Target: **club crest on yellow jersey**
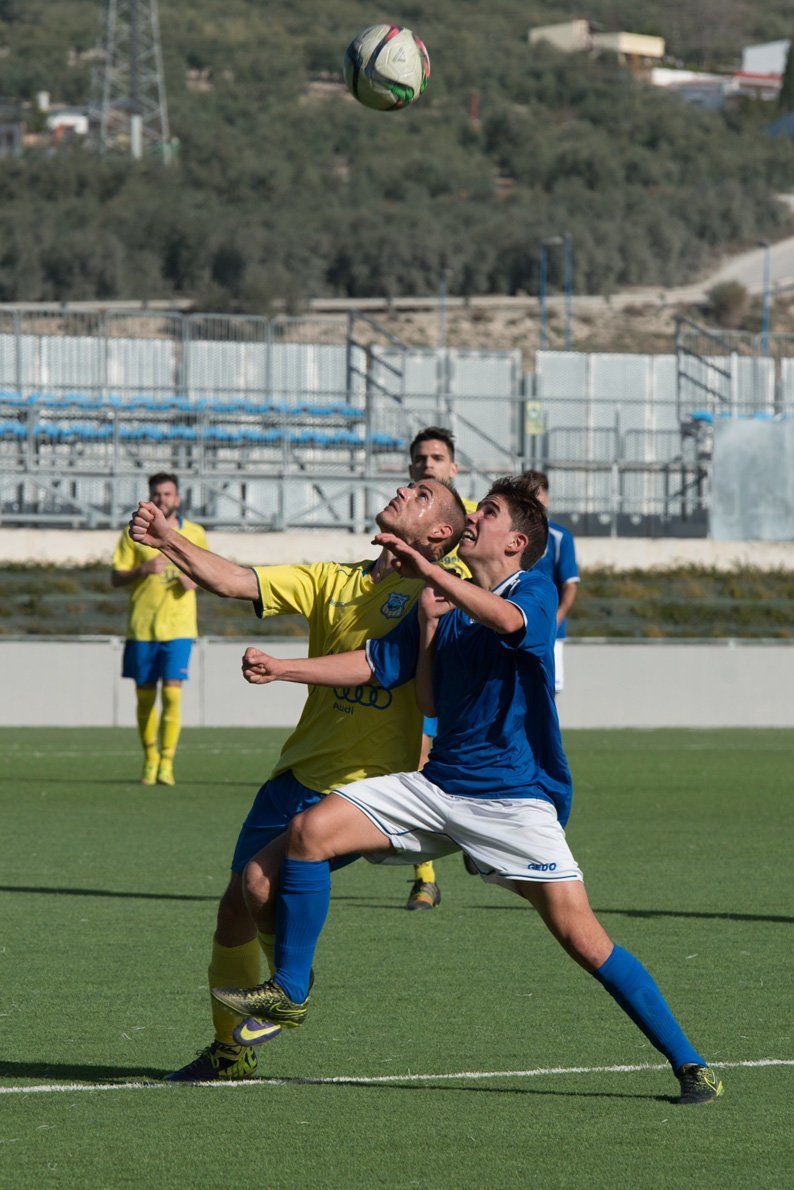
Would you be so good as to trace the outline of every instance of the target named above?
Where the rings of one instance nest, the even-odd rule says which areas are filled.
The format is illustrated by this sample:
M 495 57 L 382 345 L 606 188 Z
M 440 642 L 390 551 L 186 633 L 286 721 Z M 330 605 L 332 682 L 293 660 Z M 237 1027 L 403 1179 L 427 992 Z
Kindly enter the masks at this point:
M 387 599 L 380 608 L 381 613 L 388 619 L 397 619 L 401 617 L 410 598 L 408 594 L 394 592 L 389 595 Z

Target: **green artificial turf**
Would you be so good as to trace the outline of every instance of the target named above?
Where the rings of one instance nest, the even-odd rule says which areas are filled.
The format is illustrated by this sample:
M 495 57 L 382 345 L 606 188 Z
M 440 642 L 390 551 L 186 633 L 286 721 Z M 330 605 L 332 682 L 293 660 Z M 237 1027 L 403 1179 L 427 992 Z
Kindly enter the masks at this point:
M 406 914 L 407 870 L 356 864 L 336 875 L 330 917 L 319 950 L 312 1012 L 304 1027 L 261 1050 L 263 1073 L 273 1078 L 388 1077 L 397 1080 L 368 1086 L 292 1082 L 222 1088 L 167 1087 L 0 1095 L 0 1185 L 6 1186 L 509 1186 L 782 1186 L 792 1179 L 786 1143 L 792 1069 L 773 1066 L 724 1070 L 725 1096 L 714 1108 L 681 1109 L 669 1102 L 677 1087 L 668 1070 L 512 1076 L 508 1072 L 662 1062 L 601 988 L 562 954 L 532 911 L 505 892 L 468 877 L 456 856 L 438 865 L 444 903 L 433 913 Z M 239 824 L 275 757 L 280 731 L 186 730 L 177 757 L 177 788 L 141 788 L 137 740 L 132 730 L 3 729 L 0 733 L 0 986 L 0 1089 L 63 1083 L 93 1084 L 154 1078 L 187 1061 L 210 1037 L 205 974 L 215 910 Z M 692 1038 L 715 1062 L 793 1057 L 785 1023 L 790 982 L 786 949 L 793 917 L 785 870 L 794 734 L 776 731 L 567 733 L 577 792 L 568 835 L 606 929 L 649 965 Z M 412 1081 L 405 1076 L 467 1072 L 499 1077 Z

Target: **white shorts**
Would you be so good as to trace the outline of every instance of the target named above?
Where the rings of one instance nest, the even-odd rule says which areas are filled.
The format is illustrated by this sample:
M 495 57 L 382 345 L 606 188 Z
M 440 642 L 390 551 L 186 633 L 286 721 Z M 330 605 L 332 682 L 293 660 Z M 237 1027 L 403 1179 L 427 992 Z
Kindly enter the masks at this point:
M 556 639 L 554 646 L 555 678 L 555 693 L 559 693 L 563 691 L 564 687 L 564 663 L 563 652 L 564 640 Z
M 356 806 L 386 835 L 402 863 L 417 863 L 462 850 L 473 860 L 484 880 L 543 881 L 582 880 L 582 875 L 570 851 L 553 804 L 539 799 L 492 799 L 451 796 L 417 772 L 387 775 L 358 781 L 333 791 Z M 384 856 L 367 856 L 374 862 L 383 862 Z

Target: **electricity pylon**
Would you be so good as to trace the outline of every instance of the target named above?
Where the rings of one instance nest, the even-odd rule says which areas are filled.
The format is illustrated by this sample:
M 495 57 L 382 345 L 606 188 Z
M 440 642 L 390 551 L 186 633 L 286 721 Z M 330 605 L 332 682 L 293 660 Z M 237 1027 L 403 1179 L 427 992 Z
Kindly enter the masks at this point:
M 172 156 L 159 29 L 157 0 L 102 0 L 102 25 L 101 42 L 94 79 L 92 107 L 101 152 L 126 151 L 136 160 L 147 154 L 158 154 L 166 165 Z

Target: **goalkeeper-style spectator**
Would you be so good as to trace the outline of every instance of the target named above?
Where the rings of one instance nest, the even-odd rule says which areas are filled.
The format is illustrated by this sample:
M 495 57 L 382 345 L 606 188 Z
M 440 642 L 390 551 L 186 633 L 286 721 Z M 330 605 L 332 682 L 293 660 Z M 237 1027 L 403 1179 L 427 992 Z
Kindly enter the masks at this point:
M 532 568 L 546 575 L 554 584 L 558 592 L 557 635 L 554 649 L 555 671 L 555 693 L 559 694 L 564 689 L 564 661 L 563 650 L 566 637 L 566 619 L 576 599 L 580 582 L 573 536 L 568 529 L 549 520 L 548 542 L 544 555 Z M 535 490 L 536 496 L 547 511 L 549 506 L 549 483 L 547 475 L 542 471 L 531 470 L 524 473 L 523 477 Z
M 136 682 L 138 729 L 144 753 L 144 763 L 141 781 L 143 785 L 175 785 L 174 758 L 181 729 L 182 682 L 187 679 L 192 644 L 197 635 L 196 584 L 158 551 L 133 541 L 126 527 L 120 537 L 113 556 L 111 582 L 114 587 L 130 588 L 127 637 L 124 649 L 122 675 Z M 162 472 L 149 477 L 149 500 L 164 513 L 169 525 L 194 544 L 207 548 L 205 529 L 181 516 L 178 481 L 176 475 Z M 158 716 L 157 703 L 158 682 L 161 686 L 162 713 Z

